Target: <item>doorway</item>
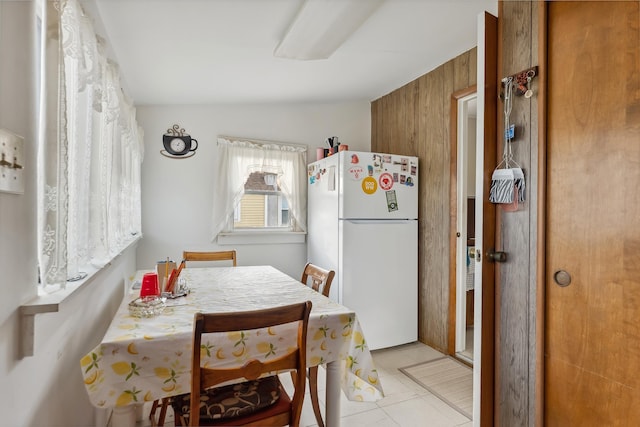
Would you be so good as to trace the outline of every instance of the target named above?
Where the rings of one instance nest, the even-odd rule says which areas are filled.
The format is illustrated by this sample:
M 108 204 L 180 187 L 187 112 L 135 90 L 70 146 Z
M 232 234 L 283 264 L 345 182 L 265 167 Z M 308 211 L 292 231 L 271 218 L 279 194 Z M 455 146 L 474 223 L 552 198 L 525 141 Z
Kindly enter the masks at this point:
M 470 264 L 473 268 L 473 300 L 468 301 L 466 287 L 464 292 L 465 322 L 465 340 L 472 334 L 473 349 L 472 363 L 473 373 L 473 425 L 493 425 L 494 403 L 494 327 L 495 269 L 493 263 L 487 261 L 487 257 L 480 255 L 495 246 L 495 206 L 489 202 L 489 185 L 496 157 L 497 115 L 497 70 L 498 18 L 486 12 L 478 16 L 478 41 L 477 86 L 472 86 L 452 94 L 450 117 L 450 230 L 448 354 L 466 363 L 462 358 L 456 357 L 455 345 L 456 337 L 456 316 L 463 310 L 457 310 L 457 280 L 456 265 L 463 265 L 466 279 L 466 255 L 460 257 L 458 247 L 468 248 L 469 229 L 467 217 L 458 214 L 458 110 L 474 111 L 472 99 L 476 99 L 476 125 L 475 156 L 471 156 L 467 149 L 467 157 L 475 161 L 475 189 L 472 208 L 467 197 L 460 197 L 461 206 L 466 206 L 466 214 L 474 216 L 472 235 L 473 239 L 474 257 Z M 473 302 L 473 334 L 466 332 L 466 305 Z M 462 233 L 458 231 L 458 223 L 467 228 L 464 242 Z M 463 261 L 457 262 L 458 255 Z M 459 106 L 460 99 L 463 105 Z M 466 196 L 465 192 L 459 193 Z
M 456 133 L 456 189 L 455 193 L 456 213 L 455 278 L 455 302 L 454 353 L 455 357 L 472 366 L 474 359 L 473 339 L 474 335 L 474 298 L 475 244 L 476 153 L 477 107 L 477 95 L 475 85 L 453 95 L 452 103 L 456 104 Z

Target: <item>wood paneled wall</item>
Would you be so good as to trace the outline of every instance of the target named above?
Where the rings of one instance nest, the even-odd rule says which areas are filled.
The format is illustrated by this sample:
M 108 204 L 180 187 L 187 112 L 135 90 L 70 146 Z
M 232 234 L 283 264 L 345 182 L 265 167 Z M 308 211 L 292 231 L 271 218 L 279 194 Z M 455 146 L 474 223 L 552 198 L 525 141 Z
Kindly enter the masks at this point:
M 451 97 L 454 92 L 476 84 L 476 48 L 473 48 L 404 86 L 372 102 L 371 109 L 372 136 L 371 150 L 419 157 L 419 225 L 418 242 L 419 271 L 418 278 L 419 340 L 441 351 L 446 352 L 448 335 L 449 279 L 449 253 L 450 137 L 450 115 Z
M 528 99 L 523 96 L 514 97 L 510 122 L 516 125 L 516 137 L 512 143 L 513 157 L 524 170 L 526 179 L 526 202 L 515 213 L 497 210 L 496 247 L 508 253 L 508 262 L 496 265 L 496 306 L 495 335 L 496 353 L 495 370 L 496 374 L 495 419 L 499 425 L 512 426 L 534 425 L 536 358 L 543 356 L 535 353 L 536 321 L 536 275 L 538 152 L 538 103 L 540 92 L 540 75 L 531 84 L 535 96 Z M 539 65 L 538 54 L 539 3 L 535 1 L 505 1 L 499 3 L 499 32 L 498 75 L 500 79 Z M 501 110 L 498 116 L 498 136 L 502 135 L 504 115 Z M 498 153 L 502 153 L 502 141 L 498 141 Z M 499 109 L 503 109 L 503 102 L 498 102 Z
M 448 305 L 449 231 L 449 111 L 452 93 L 476 83 L 476 50 L 472 49 L 427 74 L 372 103 L 372 150 L 418 156 L 420 160 L 419 241 L 419 340 L 442 351 L 446 351 Z M 533 80 L 534 97 L 527 99 L 519 96 L 514 102 L 510 121 L 516 125 L 517 135 L 513 145 L 514 158 L 524 169 L 527 183 L 526 201 L 517 212 L 498 212 L 496 248 L 508 253 L 509 261 L 496 267 L 496 304 L 495 417 L 496 425 L 513 426 L 536 426 L 536 361 L 543 356 L 536 354 L 536 339 L 544 332 L 536 330 L 537 233 L 538 131 L 538 79 Z M 499 1 L 499 57 L 498 74 L 500 79 L 539 64 L 538 42 L 540 28 L 539 1 Z M 503 123 L 502 102 L 498 101 L 498 139 L 501 139 Z M 502 140 L 497 140 L 498 153 L 502 153 Z

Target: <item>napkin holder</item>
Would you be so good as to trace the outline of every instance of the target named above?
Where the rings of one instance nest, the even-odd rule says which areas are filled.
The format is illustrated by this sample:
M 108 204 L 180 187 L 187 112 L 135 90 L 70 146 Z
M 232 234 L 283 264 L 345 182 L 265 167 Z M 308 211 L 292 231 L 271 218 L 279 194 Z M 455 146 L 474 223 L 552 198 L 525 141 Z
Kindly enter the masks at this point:
M 158 278 L 160 292 L 164 292 L 166 291 L 171 272 L 175 270 L 176 266 L 176 263 L 167 259 L 167 261 L 158 261 L 156 267 Z

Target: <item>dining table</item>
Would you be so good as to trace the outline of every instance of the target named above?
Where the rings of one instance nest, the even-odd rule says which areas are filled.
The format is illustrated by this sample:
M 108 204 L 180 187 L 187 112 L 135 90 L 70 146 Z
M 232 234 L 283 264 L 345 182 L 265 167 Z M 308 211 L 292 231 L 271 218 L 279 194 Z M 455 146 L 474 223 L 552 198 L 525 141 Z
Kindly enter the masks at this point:
M 340 425 L 340 391 L 351 401 L 376 401 L 384 396 L 381 382 L 356 313 L 272 266 L 237 266 L 233 267 L 192 267 L 181 270 L 180 281 L 187 291 L 185 296 L 164 299 L 163 309 L 145 317 L 129 308 L 140 297 L 135 285 L 130 287 L 100 343 L 80 360 L 84 382 L 90 401 L 97 408 L 112 408 L 111 425 L 115 427 L 135 425 L 143 403 L 190 392 L 194 313 L 241 312 L 307 301 L 312 302 L 307 338 L 307 366 L 326 365 L 326 426 L 331 427 Z M 201 347 L 202 363 L 214 366 L 240 366 L 250 359 L 264 357 L 277 348 L 285 348 L 294 342 L 296 335 L 290 324 L 263 330 L 210 334 Z M 138 283 L 146 271 L 140 270 L 130 279 L 133 284 Z

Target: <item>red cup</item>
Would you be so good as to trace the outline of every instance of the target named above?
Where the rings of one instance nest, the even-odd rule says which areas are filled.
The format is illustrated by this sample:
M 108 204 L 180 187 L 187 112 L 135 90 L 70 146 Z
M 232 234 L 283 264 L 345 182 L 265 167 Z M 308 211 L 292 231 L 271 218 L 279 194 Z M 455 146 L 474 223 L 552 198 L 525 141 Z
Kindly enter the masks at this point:
M 159 286 L 158 277 L 157 273 L 145 273 L 143 276 L 140 291 L 140 297 L 142 298 L 156 296 L 160 296 L 160 291 Z

